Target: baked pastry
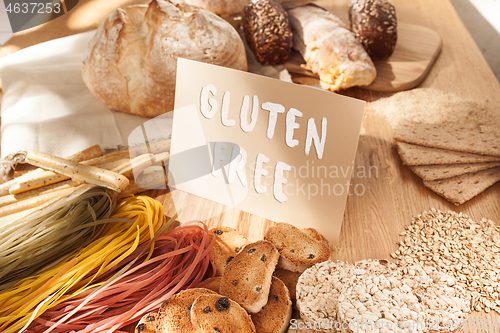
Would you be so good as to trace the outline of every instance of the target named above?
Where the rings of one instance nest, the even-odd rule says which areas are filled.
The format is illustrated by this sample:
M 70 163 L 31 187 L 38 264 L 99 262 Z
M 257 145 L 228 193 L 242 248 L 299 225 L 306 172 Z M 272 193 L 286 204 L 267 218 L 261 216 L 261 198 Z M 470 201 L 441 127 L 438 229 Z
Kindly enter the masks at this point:
M 239 304 L 250 313 L 257 313 L 267 304 L 272 276 L 279 258 L 279 254 L 273 244 L 267 241 L 262 240 L 249 244 L 244 247 L 226 267 L 222 276 L 220 287 L 220 294 L 227 296 Z
M 242 235 L 239 231 L 229 227 L 218 227 L 210 229 L 214 234 L 216 238 L 215 244 L 212 249 L 212 254 L 214 257 L 214 263 L 216 270 L 216 276 L 222 276 L 225 267 L 244 246 L 249 243 L 248 239 Z
M 250 3 L 250 0 L 186 0 L 186 3 L 203 8 L 218 15 L 224 16 L 228 16 L 240 13 L 246 5 Z
M 179 0 L 153 0 L 147 5 L 135 5 L 117 9 L 104 20 L 89 44 L 82 71 L 83 80 L 95 96 L 108 108 L 145 117 L 154 117 L 173 110 L 175 89 L 177 58 L 182 57 L 241 70 L 248 70 L 244 45 L 238 33 L 231 25 L 218 16 L 206 10 L 188 5 Z
M 196 333 L 197 331 L 191 321 L 191 309 L 194 302 L 200 295 L 215 295 L 219 297 L 221 296 L 210 290 L 203 288 L 195 288 L 182 291 L 174 295 L 163 302 L 158 312 L 156 327 L 156 331 L 164 333 Z
M 395 8 L 391 3 L 386 0 L 352 0 L 349 7 L 349 18 L 352 30 L 367 52 L 373 60 L 383 60 L 389 58 L 392 54 L 395 48 L 397 40 L 397 21 Z
M 280 256 L 278 267 L 291 271 L 298 272 L 302 272 L 313 265 L 324 261 L 330 259 L 330 253 L 329 246 L 322 241 L 311 237 L 294 226 L 286 223 L 277 223 L 269 228 L 263 239 L 272 243 L 278 249 Z
M 289 292 L 285 284 L 273 275 L 267 304 L 258 313 L 250 315 L 255 326 L 257 332 L 285 333 L 288 328 L 292 314 L 292 302 L 290 298 Z
M 237 303 L 227 297 L 216 295 L 202 295 L 197 298 L 193 304 L 191 310 L 191 320 L 198 333 L 232 333 L 236 332 L 241 333 L 256 333 L 255 327 L 246 311 Z
M 362 86 L 371 84 L 376 76 L 376 69 L 371 59 L 355 36 L 341 20 L 326 10 L 315 5 L 306 5 L 288 10 L 289 16 L 293 31 L 293 47 L 301 53 L 306 62 L 306 68 L 319 75 L 321 87 L 332 91 L 336 91 L 354 86 Z
M 134 333 L 156 333 L 156 321 L 158 316 L 158 312 L 150 312 L 143 316 L 139 321 L 135 328 Z
M 259 0 L 249 4 L 244 8 L 242 18 L 242 24 L 246 41 L 256 58 L 258 62 L 264 65 L 275 65 L 283 63 L 289 56 L 292 46 L 292 32 L 287 12 L 277 0 Z

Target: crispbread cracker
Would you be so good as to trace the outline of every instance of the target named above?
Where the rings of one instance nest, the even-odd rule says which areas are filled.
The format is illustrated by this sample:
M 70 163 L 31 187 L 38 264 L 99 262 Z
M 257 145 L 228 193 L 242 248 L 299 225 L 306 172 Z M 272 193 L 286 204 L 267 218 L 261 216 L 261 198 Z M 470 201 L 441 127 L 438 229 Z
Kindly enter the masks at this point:
M 425 166 L 410 166 L 410 169 L 418 176 L 424 180 L 433 180 L 444 179 L 458 176 L 463 175 L 468 173 L 472 173 L 493 168 L 500 166 L 500 162 L 488 162 L 486 163 L 462 164 L 429 165 Z
M 417 123 L 407 121 L 399 122 L 395 135 L 395 139 L 409 143 L 438 148 L 454 150 L 485 155 L 500 156 L 500 128 L 493 129 L 491 128 L 487 131 L 482 131 L 480 125 L 472 128 L 467 123 L 467 127 L 460 122 L 435 124 Z
M 461 163 L 479 163 L 500 161 L 500 157 L 482 155 L 463 152 L 446 149 L 435 148 L 411 144 L 404 142 L 397 142 L 397 147 L 400 158 L 405 165 L 410 165 L 414 166 L 423 165 L 458 164 Z
M 430 189 L 456 205 L 460 205 L 476 196 L 483 191 L 500 180 L 500 167 L 491 169 L 440 180 L 424 181 L 424 185 Z

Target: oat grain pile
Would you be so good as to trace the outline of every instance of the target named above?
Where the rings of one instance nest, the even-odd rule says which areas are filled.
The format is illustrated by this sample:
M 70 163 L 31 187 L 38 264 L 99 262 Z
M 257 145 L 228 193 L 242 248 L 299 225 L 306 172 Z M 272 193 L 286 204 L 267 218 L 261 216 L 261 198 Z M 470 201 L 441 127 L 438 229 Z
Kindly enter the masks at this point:
M 405 237 L 399 244 L 399 249 L 390 255 L 395 259 L 399 259 L 403 265 L 409 265 L 417 263 L 433 266 L 439 271 L 447 273 L 455 278 L 458 284 L 470 293 L 472 297 L 471 308 L 477 311 L 485 310 L 487 312 L 494 310 L 500 314 L 500 233 L 493 221 L 486 219 L 476 222 L 470 219 L 467 215 L 450 211 L 441 211 L 432 209 L 417 216 L 401 235 Z

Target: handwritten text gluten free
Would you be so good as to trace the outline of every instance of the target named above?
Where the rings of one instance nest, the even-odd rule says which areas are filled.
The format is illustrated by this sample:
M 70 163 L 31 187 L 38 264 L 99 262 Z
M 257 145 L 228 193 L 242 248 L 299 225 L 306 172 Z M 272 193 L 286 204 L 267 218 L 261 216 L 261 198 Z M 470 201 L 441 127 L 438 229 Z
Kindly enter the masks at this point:
M 285 113 L 285 107 L 280 104 L 269 102 L 259 104 L 259 97 L 255 94 L 252 99 L 252 109 L 249 120 L 248 114 L 250 110 L 250 96 L 245 95 L 242 100 L 240 111 L 240 128 L 247 133 L 252 132 L 256 125 L 260 109 L 269 112 L 266 136 L 269 140 L 273 138 L 279 114 Z M 305 155 L 308 157 L 313 143 L 319 160 L 323 158 L 327 131 L 327 120 L 324 116 L 321 121 L 321 136 L 319 133 L 314 118 L 309 118 L 307 122 L 307 128 L 305 140 Z M 247 187 L 247 179 L 245 169 L 247 158 L 247 153 L 242 147 L 234 146 L 231 152 L 230 161 L 228 169 L 228 183 L 232 185 L 237 175 L 243 187 Z M 212 119 L 219 110 L 219 104 L 215 98 L 218 89 L 212 84 L 208 84 L 201 89 L 200 111 L 205 118 Z M 295 147 L 299 144 L 299 140 L 294 138 L 294 133 L 301 125 L 296 122 L 297 118 L 303 117 L 303 113 L 297 109 L 291 107 L 286 114 L 285 141 L 287 146 L 291 148 Z M 285 202 L 288 198 L 283 192 L 283 185 L 287 183 L 287 179 L 283 175 L 284 171 L 291 171 L 291 166 L 284 162 L 278 161 L 275 166 L 273 188 L 273 195 L 278 202 Z M 267 192 L 267 187 L 262 184 L 262 176 L 268 176 L 269 172 L 262 165 L 270 162 L 270 158 L 260 152 L 256 157 L 254 176 L 254 188 L 257 193 L 262 194 Z M 217 178 L 222 162 L 228 158 L 223 151 L 227 149 L 227 143 L 217 142 L 214 145 L 212 175 Z M 236 119 L 229 119 L 230 91 L 224 91 L 220 111 L 222 125 L 230 127 L 236 125 Z

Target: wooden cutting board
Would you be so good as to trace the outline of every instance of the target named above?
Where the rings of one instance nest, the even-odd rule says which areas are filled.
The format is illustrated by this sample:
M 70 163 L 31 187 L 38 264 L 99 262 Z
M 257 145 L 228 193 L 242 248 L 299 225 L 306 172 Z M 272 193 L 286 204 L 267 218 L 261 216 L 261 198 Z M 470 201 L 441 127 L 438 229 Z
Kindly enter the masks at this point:
M 398 23 L 398 40 L 393 54 L 388 60 L 374 61 L 377 71 L 377 76 L 374 82 L 370 85 L 362 88 L 369 90 L 387 92 L 394 92 L 411 89 L 419 85 L 424 79 L 432 67 L 440 52 L 442 45 L 442 40 L 438 33 L 431 29 L 423 26 L 403 23 Z M 284 66 L 291 74 L 294 82 L 303 84 L 312 85 L 319 84 L 318 76 L 300 66 L 306 63 L 298 51 L 293 51 L 288 61 Z

